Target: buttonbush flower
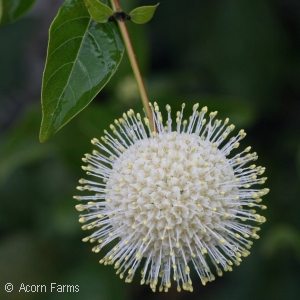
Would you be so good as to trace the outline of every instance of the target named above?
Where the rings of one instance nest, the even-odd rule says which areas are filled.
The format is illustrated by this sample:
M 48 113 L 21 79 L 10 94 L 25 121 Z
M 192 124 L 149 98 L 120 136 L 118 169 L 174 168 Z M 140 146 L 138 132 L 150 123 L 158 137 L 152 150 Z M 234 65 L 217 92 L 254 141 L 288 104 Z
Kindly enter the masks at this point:
M 251 238 L 257 239 L 260 228 L 252 225 L 264 223 L 266 219 L 255 211 L 259 208 L 264 210 L 266 206 L 260 204 L 262 196 L 268 193 L 268 189 L 258 189 L 251 186 L 264 183 L 266 178 L 260 177 L 266 169 L 250 163 L 258 158 L 256 152 L 250 154 L 251 146 L 230 158 L 229 153 L 240 146 L 239 141 L 247 135 L 243 130 L 229 139 L 229 135 L 234 129 L 234 125 L 228 125 L 229 119 L 223 121 L 215 119 L 217 112 L 211 112 L 206 119 L 207 106 L 198 111 L 198 104 L 193 106 L 193 112 L 188 121 L 183 119 L 184 103 L 181 110 L 176 115 L 176 124 L 172 124 L 171 107 L 167 105 L 167 120 L 163 124 L 163 117 L 157 104 L 151 105 L 156 131 L 152 132 L 147 117 L 142 121 L 140 114 L 135 114 L 131 109 L 111 126 L 112 134 L 105 132 L 101 142 L 95 138 L 91 142 L 99 148 L 91 154 L 86 154 L 83 160 L 88 165 L 81 167 L 95 180 L 81 179 L 78 190 L 93 192 L 88 195 L 73 197 L 84 203 L 76 205 L 77 210 L 87 212 L 80 215 L 79 222 L 84 223 L 82 230 L 95 230 L 82 240 L 98 244 L 91 249 L 97 253 L 105 246 L 114 241 L 112 248 L 99 262 L 105 265 L 113 264 L 121 278 L 126 277 L 125 282 L 130 282 L 141 264 L 141 284 L 150 284 L 152 291 L 170 289 L 172 276 L 177 283 L 177 289 L 193 291 L 190 269 L 193 265 L 200 278 L 203 285 L 215 279 L 212 269 L 221 277 L 223 271 L 232 271 L 232 264 L 239 265 L 243 257 L 248 256 L 252 243 Z

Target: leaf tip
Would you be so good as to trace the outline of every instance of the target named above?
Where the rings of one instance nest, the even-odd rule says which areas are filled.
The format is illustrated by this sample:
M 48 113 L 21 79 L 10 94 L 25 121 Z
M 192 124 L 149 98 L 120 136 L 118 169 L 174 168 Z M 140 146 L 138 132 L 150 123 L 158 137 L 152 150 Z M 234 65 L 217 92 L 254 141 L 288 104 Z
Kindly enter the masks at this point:
M 40 131 L 39 138 L 40 143 L 42 143 L 46 142 L 48 138 L 45 138 L 45 135 L 44 137 Z

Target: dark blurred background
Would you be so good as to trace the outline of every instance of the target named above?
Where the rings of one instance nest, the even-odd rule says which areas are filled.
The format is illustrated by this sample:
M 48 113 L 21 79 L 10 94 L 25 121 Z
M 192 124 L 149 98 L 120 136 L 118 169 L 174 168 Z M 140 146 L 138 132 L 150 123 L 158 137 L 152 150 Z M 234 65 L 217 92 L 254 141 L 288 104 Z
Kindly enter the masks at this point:
M 258 164 L 266 167 L 267 184 L 272 191 L 263 199 L 269 210 L 263 212 L 267 219 L 260 233 L 261 239 L 254 242 L 250 256 L 231 272 L 204 287 L 193 273 L 194 293 L 178 292 L 173 288 L 167 293 L 151 293 L 149 286 L 139 286 L 139 271 L 133 283 L 127 284 L 116 275 L 113 267 L 100 265 L 98 261 L 106 253 L 92 254 L 91 245 L 80 242 L 86 233 L 81 230 L 73 196 L 79 193 L 75 189 L 78 179 L 84 176 L 81 166 L 81 156 L 92 149 L 90 139 L 101 135 L 113 120 L 131 107 L 138 112 L 142 109 L 134 80 L 126 57 L 112 80 L 89 106 L 47 142 L 40 145 L 38 138 L 41 117 L 40 92 L 42 73 L 46 55 L 48 28 L 63 0 L 39 0 L 30 12 L 16 23 L 0 27 L 0 224 L 0 299 L 45 299 L 49 300 L 72 299 L 126 300 L 131 299 L 233 299 L 300 299 L 300 104 L 300 0 L 162 0 L 153 20 L 144 26 L 128 24 L 137 56 L 143 72 L 151 101 L 157 101 L 161 108 L 170 103 L 174 112 L 185 101 L 187 115 L 195 102 L 219 112 L 219 119 L 229 117 L 237 129 L 244 129 L 248 134 L 241 146 L 250 146 L 259 154 Z M 20 284 L 46 284 L 48 288 L 51 283 L 80 285 L 79 293 L 17 293 Z M 124 10 L 128 12 L 136 6 L 156 4 L 156 0 L 121 0 Z M 14 283 L 15 291 L 7 294 L 3 288 L 6 282 Z

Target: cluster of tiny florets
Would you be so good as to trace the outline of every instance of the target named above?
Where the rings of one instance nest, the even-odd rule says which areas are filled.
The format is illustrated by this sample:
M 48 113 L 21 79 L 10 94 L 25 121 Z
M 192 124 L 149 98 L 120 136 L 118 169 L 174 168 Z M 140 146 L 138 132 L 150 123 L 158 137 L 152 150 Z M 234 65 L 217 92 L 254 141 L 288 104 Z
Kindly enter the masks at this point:
M 190 274 L 190 266 L 194 267 L 204 285 L 215 278 L 211 270 L 213 265 L 220 277 L 223 271 L 232 271 L 232 264 L 239 265 L 243 257 L 249 256 L 252 242 L 249 238 L 257 239 L 260 228 L 249 224 L 245 221 L 265 222 L 265 218 L 256 212 L 256 208 L 264 209 L 267 207 L 260 204 L 262 196 L 268 193 L 268 189 L 253 189 L 252 185 L 265 183 L 266 178 L 258 177 L 264 173 L 265 168 L 248 163 L 257 159 L 257 153 L 250 153 L 251 147 L 228 159 L 232 149 L 239 147 L 239 141 L 247 135 L 242 129 L 237 135 L 225 141 L 235 126 L 228 125 L 229 121 L 214 120 L 218 112 L 211 112 L 208 119 L 204 118 L 208 109 L 205 107 L 198 111 L 198 104 L 194 105 L 192 116 L 187 120 L 182 121 L 184 104 L 181 111 L 177 112 L 175 128 L 172 127 L 171 107 L 167 105 L 167 119 L 165 126 L 157 104 L 151 107 L 156 131 L 151 131 L 149 121 L 146 117 L 143 124 L 140 114 L 136 114 L 131 110 L 110 127 L 115 137 L 106 131 L 101 143 L 98 139 L 93 139 L 92 143 L 100 148 L 87 155 L 82 160 L 89 165 L 83 167 L 87 174 L 95 177 L 96 181 L 81 179 L 78 189 L 94 192 L 85 196 L 77 196 L 73 198 L 87 203 L 75 205 L 78 211 L 88 211 L 80 216 L 79 222 L 87 223 L 81 227 L 85 230 L 96 229 L 93 233 L 82 240 L 99 243 L 92 250 L 97 253 L 110 242 L 117 240 L 116 244 L 99 262 L 106 264 L 113 264 L 121 278 L 126 277 L 126 282 L 130 282 L 142 261 L 141 284 L 148 283 L 154 292 L 159 284 L 159 291 L 166 290 L 171 286 L 171 277 L 177 282 L 177 289 L 193 290 Z

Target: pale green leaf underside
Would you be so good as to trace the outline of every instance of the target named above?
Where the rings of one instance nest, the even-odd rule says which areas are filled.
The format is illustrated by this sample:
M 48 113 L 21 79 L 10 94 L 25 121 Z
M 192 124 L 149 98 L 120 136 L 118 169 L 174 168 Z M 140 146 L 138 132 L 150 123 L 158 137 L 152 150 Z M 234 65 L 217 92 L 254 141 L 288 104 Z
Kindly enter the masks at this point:
M 109 7 L 102 3 L 98 0 L 84 0 L 84 2 L 92 18 L 99 23 L 103 23 L 107 22 L 109 17 L 113 15 L 113 10 Z
M 50 28 L 48 50 L 43 79 L 42 96 L 43 118 L 40 133 L 40 141 L 44 142 L 52 135 L 73 118 L 77 114 L 88 105 L 109 80 L 116 70 L 122 58 L 124 51 L 124 47 L 117 26 L 114 22 L 108 22 L 105 24 L 100 24 L 94 21 L 90 16 L 82 0 L 67 0 L 60 9 Z
M 160 3 L 156 4 L 158 5 L 152 6 L 145 6 L 136 8 L 129 13 L 130 17 L 131 15 L 131 20 L 135 23 L 139 24 L 143 24 L 146 23 L 151 20 L 154 14 L 156 9 Z

